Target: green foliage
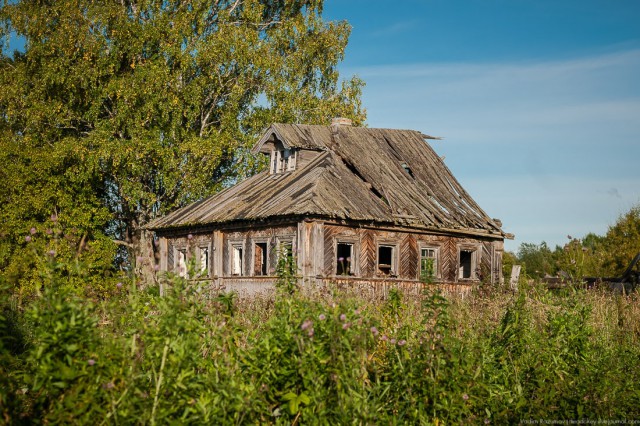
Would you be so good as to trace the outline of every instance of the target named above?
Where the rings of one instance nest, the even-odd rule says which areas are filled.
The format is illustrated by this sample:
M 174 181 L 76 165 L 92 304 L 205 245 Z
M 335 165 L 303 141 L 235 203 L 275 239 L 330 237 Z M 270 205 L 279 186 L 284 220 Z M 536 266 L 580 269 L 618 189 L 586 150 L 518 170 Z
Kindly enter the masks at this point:
M 297 263 L 291 251 L 291 246 L 287 244 L 281 244 L 278 248 L 278 259 L 276 267 L 276 274 L 278 278 L 275 284 L 276 289 L 282 293 L 292 295 L 298 290 L 299 284 L 299 278 L 297 268 Z
M 609 276 L 617 276 L 624 272 L 627 267 L 636 254 L 640 253 L 640 205 L 632 208 L 627 212 L 620 216 L 615 224 L 610 226 L 606 234 L 600 244 L 603 260 L 603 268 Z
M 211 194 L 265 166 L 248 151 L 258 135 L 272 122 L 327 124 L 334 116 L 345 116 L 362 125 L 364 112 L 360 104 L 362 83 L 357 77 L 340 82 L 337 65 L 343 58 L 350 30 L 346 22 L 325 22 L 322 17 L 322 0 L 286 1 L 247 0 L 238 2 L 182 1 L 168 2 L 163 0 L 100 3 L 68 0 L 46 3 L 7 0 L 0 3 L 0 38 L 21 37 L 25 43 L 24 52 L 0 52 L 0 178 L 4 184 L 0 189 L 0 270 L 21 280 L 32 280 L 20 269 L 25 263 L 23 240 L 28 229 L 41 227 L 54 212 L 67 229 L 76 229 L 75 235 L 91 244 L 102 264 L 112 264 L 116 248 L 106 237 L 117 241 L 121 250 L 115 260 L 131 269 L 137 256 L 152 258 L 153 247 L 141 228 L 156 216 Z
M 429 286 L 419 295 L 404 295 L 396 288 L 384 302 L 352 296 L 327 288 L 318 294 L 304 291 L 278 292 L 275 299 L 236 299 L 235 293 L 212 295 L 203 284 L 169 276 L 163 298 L 153 291 L 139 292 L 135 284 L 115 286 L 108 299 L 93 302 L 77 295 L 58 273 L 56 263 L 49 262 L 40 278 L 41 295 L 20 307 L 16 303 L 16 289 L 4 282 L 0 287 L 0 409 L 3 423 L 85 424 L 97 421 L 112 424 L 348 424 L 513 424 L 525 419 L 622 419 L 640 416 L 640 372 L 636 366 L 640 353 L 640 311 L 637 296 L 623 297 L 594 292 L 549 293 L 538 287 L 524 287 L 515 295 L 493 292 L 446 298 Z
M 619 217 L 616 223 L 610 227 L 604 237 L 589 232 L 582 240 L 568 236 L 569 242 L 562 247 L 557 246 L 554 251 L 550 250 L 545 242 L 538 245 L 530 243 L 521 243 L 516 259 L 523 265 L 528 276 L 535 279 L 544 277 L 546 275 L 554 276 L 559 274 L 578 283 L 584 277 L 620 277 L 640 250 L 640 206 L 635 206 Z

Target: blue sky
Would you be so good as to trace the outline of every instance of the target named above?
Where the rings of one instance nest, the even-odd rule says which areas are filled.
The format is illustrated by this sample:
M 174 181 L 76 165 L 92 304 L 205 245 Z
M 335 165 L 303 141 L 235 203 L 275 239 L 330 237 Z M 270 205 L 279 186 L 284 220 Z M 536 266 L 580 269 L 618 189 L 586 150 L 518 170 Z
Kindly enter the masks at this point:
M 591 231 L 602 235 L 618 216 L 640 202 L 640 1 L 634 0 L 562 0 L 406 0 L 393 3 L 379 0 L 326 0 L 324 18 L 349 21 L 353 30 L 341 70 L 343 76 L 359 75 L 367 84 L 362 95 L 370 127 L 410 128 L 445 138 L 431 143 L 461 183 L 491 217 L 501 218 L 504 229 L 517 237 L 504 245 L 514 252 L 522 242 L 564 244 L 568 236 L 581 237 Z

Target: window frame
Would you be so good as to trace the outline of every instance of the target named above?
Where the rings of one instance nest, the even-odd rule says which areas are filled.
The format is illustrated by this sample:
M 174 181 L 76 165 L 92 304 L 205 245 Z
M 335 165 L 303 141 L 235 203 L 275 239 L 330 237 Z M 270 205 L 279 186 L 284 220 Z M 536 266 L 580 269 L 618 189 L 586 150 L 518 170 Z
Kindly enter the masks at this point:
M 423 272 L 422 267 L 424 257 L 423 256 L 423 250 L 433 250 L 435 253 L 435 257 L 434 278 L 433 276 L 434 281 L 439 281 L 442 279 L 441 256 L 441 245 L 425 244 L 419 244 L 418 269 L 418 279 L 421 280 Z
M 338 238 L 334 238 L 334 251 L 333 268 L 334 276 L 338 277 L 347 276 L 356 277 L 360 275 L 359 266 L 359 255 L 358 257 L 359 249 L 358 240 L 354 238 L 347 238 L 342 237 Z M 351 265 L 349 269 L 349 274 L 338 274 L 338 244 L 351 245 Z
M 246 253 L 245 240 L 230 240 L 228 243 L 228 275 L 231 277 L 241 277 L 246 276 L 245 270 L 245 266 L 244 257 Z M 235 254 L 237 249 L 241 249 L 239 261 L 239 274 L 234 274 L 235 258 Z
M 397 278 L 399 273 L 398 268 L 398 244 L 394 242 L 382 241 L 378 241 L 376 247 L 376 254 L 375 275 L 380 276 L 393 278 Z M 389 274 L 384 274 L 380 272 L 380 247 L 387 247 L 392 249 L 391 256 L 391 262 L 390 267 Z
M 211 276 L 212 263 L 211 259 L 212 255 L 212 245 L 210 241 L 206 243 L 201 243 L 197 245 L 196 250 L 196 256 L 198 269 L 198 273 L 200 277 L 205 277 L 207 278 Z M 207 262 L 206 269 L 202 269 L 202 255 L 203 249 L 207 251 L 207 258 L 206 256 Z
M 457 247 L 457 257 L 456 280 L 458 282 L 464 282 L 477 281 L 478 277 L 477 270 L 480 264 L 481 260 L 480 256 L 481 254 L 481 246 L 474 244 L 459 244 Z M 461 255 L 463 251 L 466 252 L 470 252 L 471 254 L 470 277 L 465 277 L 461 276 L 463 272 L 462 268 L 461 259 Z
M 257 238 L 251 240 L 251 259 L 253 260 L 251 270 L 251 276 L 269 276 L 271 249 L 270 238 Z M 265 274 L 257 275 L 255 273 L 255 258 L 256 252 L 255 247 L 259 244 L 265 244 L 265 249 L 263 255 L 263 267 L 265 270 Z
M 185 246 L 174 246 L 174 271 L 177 271 L 177 276 L 184 278 L 189 278 L 188 272 L 189 256 L 189 249 Z M 183 264 L 184 268 L 181 268 L 181 260 L 185 259 Z

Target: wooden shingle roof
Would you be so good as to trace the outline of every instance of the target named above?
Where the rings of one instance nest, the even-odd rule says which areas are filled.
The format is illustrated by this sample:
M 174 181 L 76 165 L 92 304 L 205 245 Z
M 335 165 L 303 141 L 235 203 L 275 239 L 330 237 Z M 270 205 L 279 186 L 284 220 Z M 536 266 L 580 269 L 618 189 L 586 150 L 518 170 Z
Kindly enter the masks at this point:
M 308 216 L 369 222 L 502 238 L 506 234 L 487 215 L 461 186 L 441 159 L 425 141 L 428 136 L 416 131 L 337 126 L 273 124 L 256 145 L 253 151 L 258 152 L 265 142 L 276 137 L 285 147 L 316 150 L 321 152 L 313 161 L 292 172 L 273 174 L 265 171 L 243 181 L 209 198 L 177 210 L 148 224 L 148 228 L 155 229 L 195 226 L 238 221 L 263 221 L 278 217 L 295 216 Z

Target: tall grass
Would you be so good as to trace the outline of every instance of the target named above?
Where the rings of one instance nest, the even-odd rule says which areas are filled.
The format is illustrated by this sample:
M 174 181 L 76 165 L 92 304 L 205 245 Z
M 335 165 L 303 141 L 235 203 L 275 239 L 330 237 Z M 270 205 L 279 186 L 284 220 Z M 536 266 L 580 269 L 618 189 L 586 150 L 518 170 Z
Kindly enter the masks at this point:
M 126 423 L 307 424 L 506 424 L 531 419 L 640 418 L 640 307 L 637 295 L 620 296 L 598 291 L 551 293 L 534 285 L 514 294 L 498 289 L 445 298 L 429 285 L 419 298 L 393 290 L 387 299 L 369 299 L 333 288 L 303 289 L 286 284 L 274 295 L 241 300 L 228 294 L 212 295 L 176 277 L 168 281 L 166 296 L 160 297 L 156 291 L 137 289 L 133 283 L 114 290 L 110 299 L 89 301 L 66 289 L 63 277 L 49 277 L 40 296 L 24 305 L 16 305 L 10 286 L 2 285 L 0 324 L 0 416 L 5 423 Z

